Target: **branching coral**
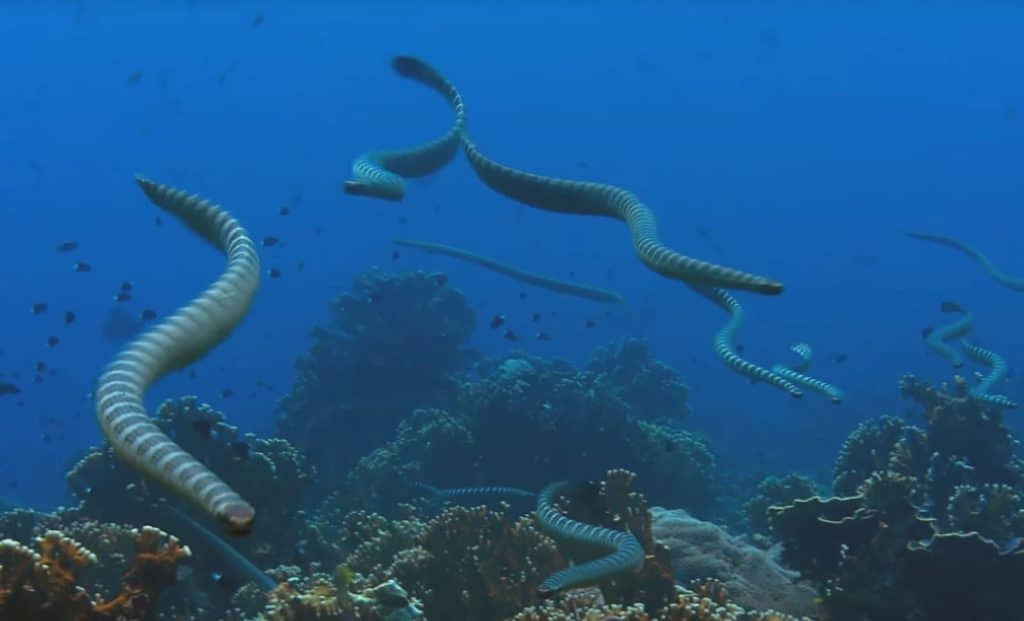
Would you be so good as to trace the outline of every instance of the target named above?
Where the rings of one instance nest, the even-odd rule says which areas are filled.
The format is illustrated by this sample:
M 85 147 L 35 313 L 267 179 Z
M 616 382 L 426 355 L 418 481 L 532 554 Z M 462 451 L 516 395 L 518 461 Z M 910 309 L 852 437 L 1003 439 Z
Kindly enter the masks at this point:
M 597 349 L 586 367 L 587 372 L 600 374 L 599 380 L 612 386 L 617 396 L 630 406 L 635 417 L 653 422 L 662 421 L 678 422 L 690 415 L 690 409 L 687 403 L 689 388 L 681 382 L 677 373 L 670 367 L 651 357 L 647 343 L 641 339 L 627 338 L 618 346 L 610 345 Z
M 798 474 L 791 474 L 780 478 L 772 476 L 767 477 L 760 482 L 757 487 L 758 495 L 746 502 L 744 509 L 747 524 L 752 532 L 764 536 L 770 535 L 768 515 L 768 508 L 772 506 L 788 504 L 797 499 L 814 496 L 817 492 L 817 485 L 813 480 Z

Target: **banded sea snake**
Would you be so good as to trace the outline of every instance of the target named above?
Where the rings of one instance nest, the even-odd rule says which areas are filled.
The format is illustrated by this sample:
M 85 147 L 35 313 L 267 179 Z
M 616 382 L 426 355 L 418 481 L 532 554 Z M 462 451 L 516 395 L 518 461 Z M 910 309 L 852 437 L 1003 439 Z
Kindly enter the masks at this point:
M 910 237 L 952 248 L 964 254 L 980 264 L 985 271 L 995 280 L 1007 288 L 1018 291 L 1024 291 L 1024 278 L 1009 275 L 999 270 L 989 258 L 971 245 L 950 237 L 922 232 L 907 232 L 906 234 Z
M 259 259 L 253 243 L 243 228 L 227 211 L 199 197 L 138 177 L 138 183 L 148 198 L 158 207 L 180 219 L 188 228 L 227 255 L 227 267 L 220 277 L 199 296 L 141 335 L 119 352 L 100 377 L 95 395 L 96 413 L 102 431 L 115 453 L 137 471 L 159 482 L 217 519 L 233 534 L 245 534 L 251 529 L 255 514 L 254 508 L 211 471 L 176 444 L 154 424 L 146 412 L 143 401 L 146 389 L 164 374 L 191 364 L 228 336 L 243 319 L 250 307 L 259 283 Z

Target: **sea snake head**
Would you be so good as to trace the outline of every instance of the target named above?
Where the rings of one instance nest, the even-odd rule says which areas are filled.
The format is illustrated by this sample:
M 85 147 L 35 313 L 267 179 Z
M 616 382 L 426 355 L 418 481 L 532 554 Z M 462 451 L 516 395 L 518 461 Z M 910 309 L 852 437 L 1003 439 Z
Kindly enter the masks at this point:
M 254 508 L 246 503 L 236 503 L 230 505 L 217 515 L 218 518 L 225 527 L 229 534 L 236 536 L 243 536 L 247 535 L 251 532 L 253 525 L 255 516 L 255 512 Z

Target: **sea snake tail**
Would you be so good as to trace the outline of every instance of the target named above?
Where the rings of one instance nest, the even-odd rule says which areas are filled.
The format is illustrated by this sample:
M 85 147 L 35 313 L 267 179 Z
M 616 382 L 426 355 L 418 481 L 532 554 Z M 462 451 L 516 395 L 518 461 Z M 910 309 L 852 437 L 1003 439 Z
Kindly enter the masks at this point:
M 737 332 L 741 329 L 744 323 L 744 311 L 738 301 L 729 293 L 719 288 L 690 285 L 692 289 L 728 313 L 731 317 L 716 333 L 713 345 L 715 352 L 726 366 L 752 380 L 764 382 L 788 392 L 791 396 L 799 398 L 804 394 L 794 383 L 777 373 L 743 359 L 735 350 L 733 343 Z
M 963 366 L 964 360 L 961 353 L 945 342 L 950 340 L 963 337 L 972 330 L 972 314 L 956 305 L 956 310 L 947 310 L 944 305 L 943 312 L 959 312 L 963 316 L 959 320 L 951 324 L 934 329 L 926 337 L 926 343 L 930 348 L 948 361 L 956 368 Z
M 241 321 L 250 307 L 259 282 L 259 261 L 254 245 L 240 224 L 219 206 L 193 195 L 138 177 L 138 184 L 153 203 L 178 218 L 194 232 L 227 254 L 227 268 L 206 291 L 124 348 L 101 375 L 96 392 L 96 413 L 101 428 L 113 450 L 135 470 L 158 481 L 218 519 L 234 534 L 244 534 L 250 531 L 255 514 L 254 508 L 201 463 L 179 447 L 155 425 L 145 411 L 143 397 L 147 388 L 164 374 L 190 364 L 227 337 Z
M 204 542 L 208 548 L 213 549 L 223 562 L 225 567 L 230 569 L 235 578 L 241 582 L 249 581 L 254 583 L 264 592 L 273 591 L 278 585 L 276 581 L 257 567 L 238 550 L 197 522 L 178 508 L 168 504 L 166 508 L 174 514 L 176 519 L 189 528 L 193 530 L 193 534 Z M 200 548 L 193 546 L 194 550 Z
M 401 239 L 397 239 L 392 242 L 400 246 L 414 247 L 435 254 L 445 255 L 476 264 L 519 281 L 556 292 L 601 302 L 620 303 L 624 301 L 618 293 L 604 289 L 551 278 L 528 272 L 484 256 L 459 248 L 425 241 Z
M 533 492 L 519 488 L 504 486 L 495 486 L 452 488 L 437 488 L 427 484 L 416 482 L 412 484 L 433 497 L 446 500 L 490 496 L 497 497 L 532 498 L 536 495 Z
M 393 59 L 392 66 L 401 75 L 415 80 L 436 90 L 450 103 L 456 114 L 455 124 L 443 136 L 423 145 L 403 150 L 378 150 L 358 156 L 352 165 L 352 178 L 343 183 L 345 192 L 352 195 L 369 196 L 400 202 L 405 194 L 406 186 L 403 179 L 424 176 L 435 172 L 453 159 L 460 145 L 464 119 L 464 110 L 460 94 L 443 76 L 418 59 L 405 56 L 399 56 Z
M 961 345 L 968 356 L 981 364 L 989 367 L 989 371 L 976 386 L 970 390 L 970 394 L 976 398 L 1004 407 L 1015 409 L 1017 404 L 1004 395 L 990 393 L 996 384 L 1004 379 L 1008 372 L 1008 367 L 1003 357 L 992 351 L 970 343 L 965 340 L 960 340 Z
M 1004 286 L 1017 291 L 1024 291 L 1024 278 L 1012 276 L 1000 271 L 990 259 L 974 247 L 958 240 L 945 236 L 920 232 L 905 232 L 910 237 L 949 247 L 959 251 L 979 263 L 992 278 Z
M 799 361 L 788 364 L 777 364 L 772 366 L 772 372 L 796 384 L 806 387 L 827 397 L 834 403 L 841 403 L 843 399 L 843 393 L 834 385 L 812 377 L 806 374 L 809 369 L 813 353 L 809 345 L 805 343 L 798 343 L 789 348 L 797 357 Z
M 609 555 L 561 570 L 546 578 L 538 588 L 541 594 L 550 594 L 563 589 L 599 582 L 623 573 L 640 570 L 646 557 L 640 541 L 630 533 L 586 524 L 569 519 L 555 507 L 554 502 L 557 497 L 569 490 L 572 485 L 569 481 L 558 481 L 549 484 L 538 494 L 536 512 L 540 528 L 556 540 L 579 543 L 612 551 Z

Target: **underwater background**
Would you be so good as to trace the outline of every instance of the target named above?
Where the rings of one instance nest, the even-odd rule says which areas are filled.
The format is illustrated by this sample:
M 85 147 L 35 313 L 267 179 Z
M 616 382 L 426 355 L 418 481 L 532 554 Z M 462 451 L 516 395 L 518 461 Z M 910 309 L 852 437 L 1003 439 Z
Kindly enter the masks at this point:
M 14 540 L 0 554 L 0 618 L 120 618 L 782 619 L 765 610 L 823 619 L 1024 618 L 1000 593 L 1024 575 L 1024 470 L 1020 463 L 1021 337 L 1024 126 L 1024 5 L 1012 2 L 379 2 L 5 2 L 1 4 L 0 205 L 4 226 L 0 369 L 0 536 Z M 230 484 L 266 495 L 249 538 L 223 537 L 216 518 L 146 479 L 108 452 L 96 416 L 97 379 L 121 348 L 197 295 L 223 271 L 223 257 L 140 192 L 135 174 L 212 200 L 240 221 L 259 251 L 261 280 L 252 307 L 227 340 L 151 388 L 144 401 L 169 436 Z M 535 209 L 483 184 L 465 156 L 408 183 L 400 202 L 343 192 L 353 161 L 376 149 L 404 149 L 433 140 L 452 127 L 452 110 L 439 95 L 395 74 L 389 62 L 409 54 L 441 72 L 465 97 L 468 131 L 487 158 L 539 175 L 612 184 L 636 194 L 654 213 L 663 243 L 685 255 L 780 280 L 781 295 L 732 290 L 746 314 L 730 352 L 767 368 L 791 361 L 797 342 L 814 349 L 809 374 L 842 390 L 841 404 L 808 389 L 800 399 L 724 365 L 713 343 L 728 314 L 679 280 L 644 267 L 622 221 Z M 592 557 L 578 539 L 552 534 L 532 502 L 460 510 L 462 488 L 510 486 L 533 493 L 560 479 L 601 482 L 599 509 L 560 504 L 577 523 L 602 523 L 614 556 L 628 530 L 647 553 L 641 570 L 583 581 L 591 590 L 536 594 L 547 574 Z M 455 246 L 545 277 L 614 291 L 624 301 L 608 304 L 517 281 L 471 263 L 393 244 L 398 238 Z M 71 572 L 44 610 L 18 593 L 33 581 L 12 570 L 38 537 L 50 568 L 80 556 L 109 574 Z M 953 336 L 997 356 L 1006 369 L 978 390 L 994 359 L 957 366 L 928 344 L 935 331 L 969 315 L 974 325 Z M 160 580 L 124 579 L 155 572 L 106 560 L 100 541 L 131 540 L 165 554 Z M 486 572 L 433 538 L 472 535 L 505 545 L 493 558 L 494 583 L 457 582 Z M 776 581 L 727 580 L 738 558 L 759 558 Z M 710 531 L 723 548 L 717 564 L 680 561 Z M 719 613 L 700 598 L 762 611 Z M 88 612 L 69 586 L 77 580 L 93 596 Z M 815 530 L 844 516 L 855 532 Z M 362 544 L 386 531 L 394 535 L 371 552 Z M 937 244 L 908 237 L 908 231 L 943 237 Z M 259 586 L 238 601 L 247 580 Z

